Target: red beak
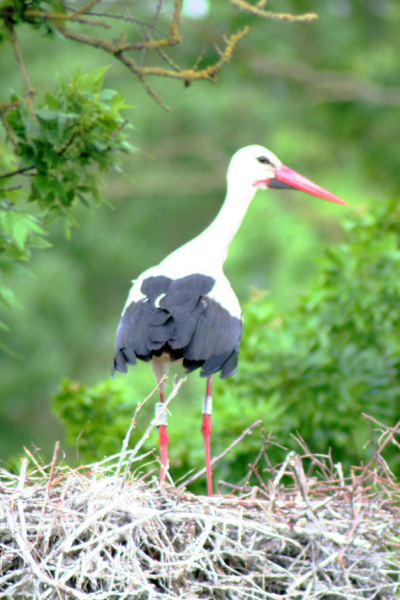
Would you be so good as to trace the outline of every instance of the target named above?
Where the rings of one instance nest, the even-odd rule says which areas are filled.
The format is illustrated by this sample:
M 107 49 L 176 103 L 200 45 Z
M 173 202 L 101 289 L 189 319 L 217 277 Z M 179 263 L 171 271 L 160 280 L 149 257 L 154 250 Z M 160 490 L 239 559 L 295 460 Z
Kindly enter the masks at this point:
M 282 165 L 276 169 L 274 178 L 266 180 L 265 183 L 268 187 L 295 189 L 303 191 L 307 193 L 331 202 L 343 205 L 347 205 L 347 203 L 343 200 L 321 187 L 320 187 L 314 183 L 298 173 L 283 165 Z

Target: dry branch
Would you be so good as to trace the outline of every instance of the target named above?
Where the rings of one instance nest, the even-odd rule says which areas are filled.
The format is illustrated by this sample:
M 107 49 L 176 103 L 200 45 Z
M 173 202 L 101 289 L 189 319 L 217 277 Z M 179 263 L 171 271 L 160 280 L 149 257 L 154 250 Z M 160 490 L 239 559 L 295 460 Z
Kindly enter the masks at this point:
M 262 8 L 265 2 L 254 5 L 244 0 L 228 0 L 230 4 L 245 12 L 255 16 L 271 20 L 287 21 L 291 22 L 304 23 L 312 22 L 318 19 L 318 15 L 315 13 L 306 13 L 299 15 L 294 15 L 290 13 L 278 13 L 271 11 L 266 11 Z
M 25 99 L 27 107 L 31 115 L 33 116 L 33 96 L 37 93 L 30 81 L 28 73 L 25 64 L 23 60 L 22 54 L 19 42 L 13 23 L 11 19 L 5 19 L 5 24 L 9 32 L 10 40 L 14 53 L 17 63 L 21 73 L 25 88 Z
M 174 0 L 174 6 L 166 35 L 161 33 L 162 27 L 157 27 L 164 0 L 159 0 L 154 10 L 154 17 L 147 23 L 131 17 L 125 8 L 125 14 L 120 15 L 104 12 L 92 12 L 99 0 L 90 0 L 75 9 L 62 3 L 57 11 L 27 8 L 21 13 L 22 19 L 29 22 L 42 23 L 56 30 L 67 39 L 103 50 L 124 64 L 139 80 L 153 99 L 165 109 L 170 110 L 147 80 L 151 76 L 171 78 L 182 81 L 186 86 L 195 81 L 204 80 L 215 82 L 220 71 L 231 59 L 237 44 L 249 31 L 248 25 L 224 38 L 225 47 L 219 51 L 217 59 L 212 63 L 202 66 L 204 51 L 200 52 L 197 60 L 192 68 L 187 68 L 177 64 L 170 52 L 175 46 L 183 41 L 180 31 L 180 23 L 182 15 L 182 0 Z M 311 22 L 318 17 L 313 13 L 295 15 L 288 13 L 279 13 L 264 10 L 265 1 L 253 5 L 243 0 L 227 0 L 235 7 L 256 17 L 272 20 L 283 20 L 293 22 Z M 33 104 L 32 98 L 35 91 L 31 85 L 21 54 L 14 26 L 13 7 L 7 6 L 0 9 L 0 17 L 9 29 L 11 43 L 25 84 L 27 104 L 32 113 Z M 129 27 L 116 40 L 111 31 L 109 39 L 98 34 L 92 36 L 87 33 L 88 27 L 109 30 L 115 20 L 124 21 Z M 153 60 L 154 52 L 167 66 L 160 66 Z M 143 65 L 145 54 L 150 57 L 150 64 Z M 140 52 L 139 59 L 135 59 L 131 52 Z M 136 40 L 131 24 L 136 25 Z

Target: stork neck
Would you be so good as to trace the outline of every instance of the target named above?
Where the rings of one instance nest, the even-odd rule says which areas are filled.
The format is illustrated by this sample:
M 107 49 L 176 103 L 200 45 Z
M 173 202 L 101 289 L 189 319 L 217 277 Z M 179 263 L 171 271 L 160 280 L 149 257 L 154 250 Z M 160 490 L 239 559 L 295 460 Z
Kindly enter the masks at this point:
M 163 274 L 169 277 L 182 277 L 191 273 L 196 272 L 217 276 L 227 256 L 229 245 L 240 226 L 249 205 L 257 189 L 239 184 L 235 185 L 231 182 L 228 186 L 226 199 L 217 216 L 210 226 L 197 237 L 175 251 L 162 261 Z
M 238 230 L 242 222 L 250 203 L 256 193 L 256 188 L 243 187 L 232 184 L 228 186 L 226 199 L 214 221 L 211 224 L 199 237 L 203 243 L 211 247 L 215 255 L 215 260 L 219 260 L 224 263 L 230 243 Z

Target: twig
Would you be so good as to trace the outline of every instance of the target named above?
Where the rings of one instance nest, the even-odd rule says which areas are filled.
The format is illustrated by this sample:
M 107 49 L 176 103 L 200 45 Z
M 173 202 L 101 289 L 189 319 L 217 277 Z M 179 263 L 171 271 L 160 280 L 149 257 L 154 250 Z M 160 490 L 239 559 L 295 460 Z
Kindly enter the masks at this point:
M 54 528 L 55 522 L 62 512 L 62 508 L 65 501 L 65 498 L 70 484 L 70 480 L 68 477 L 67 479 L 61 493 L 59 500 L 57 504 L 57 508 L 53 516 L 52 521 L 48 530 L 48 533 L 44 540 L 43 547 L 43 554 L 47 557 L 50 542 L 50 538 Z
M 29 171 L 36 168 L 33 164 L 32 166 L 28 167 L 21 168 L 14 171 L 3 174 L 0 175 L 0 179 L 8 178 L 13 176 L 16 175 L 21 174 L 27 171 Z
M 7 136 L 14 148 L 16 148 L 18 145 L 13 132 L 9 125 L 5 116 L 5 113 L 10 110 L 21 104 L 20 102 L 18 103 L 0 103 L 0 119 L 5 131 Z
M 140 26 L 149 28 L 153 24 L 133 18 L 129 15 L 126 5 L 124 8 L 125 15 L 116 15 L 109 13 L 99 13 L 90 11 L 90 16 L 101 17 L 108 19 L 121 20 L 128 23 L 133 23 Z M 161 35 L 165 35 L 160 29 L 154 28 L 154 31 Z M 67 10 L 74 10 L 71 8 L 67 8 Z
M 5 24 L 9 32 L 11 44 L 13 48 L 15 56 L 21 72 L 22 78 L 24 82 L 25 88 L 25 97 L 27 106 L 30 114 L 34 118 L 33 101 L 33 97 L 37 92 L 31 84 L 25 64 L 23 60 L 18 38 L 15 31 L 14 26 L 11 19 L 5 19 Z
M 289 599 L 293 591 L 303 585 L 309 578 L 313 576 L 317 568 L 321 571 L 328 566 L 332 562 L 337 560 L 340 552 L 334 552 L 324 560 L 311 570 L 307 573 L 297 578 L 295 582 L 289 587 L 288 592 Z
M 254 467 L 251 463 L 248 465 L 251 471 L 256 478 L 262 489 L 263 487 L 265 491 L 268 492 L 268 489 L 264 482 L 260 476 L 256 467 Z
M 177 72 L 179 72 L 182 70 L 181 69 L 162 49 L 158 49 L 157 51 L 160 56 L 171 68 Z
M 271 466 L 266 453 L 266 448 L 269 442 L 271 437 L 271 432 L 268 436 L 268 440 L 265 439 L 264 427 L 262 427 L 260 432 L 263 443 L 261 448 L 254 462 L 253 467 L 255 468 L 258 464 L 259 460 L 263 457 L 268 465 Z M 241 486 L 247 486 L 252 474 L 251 469 L 241 482 Z
M 135 457 L 144 443 L 148 438 L 151 432 L 156 424 L 156 419 L 153 419 L 146 431 L 142 437 L 136 445 L 132 451 L 130 458 L 125 468 L 123 477 L 120 486 L 120 492 L 124 485 L 128 475 L 133 458 Z M 186 380 L 186 378 L 182 378 L 175 386 L 168 398 L 164 403 L 157 416 L 159 419 L 167 409 L 169 404 L 177 394 L 179 390 L 183 384 Z
M 382 455 L 383 450 L 389 441 L 394 441 L 394 434 L 400 434 L 400 421 L 392 428 L 386 426 L 378 421 L 374 418 L 364 413 L 362 413 L 366 420 L 371 432 L 372 443 L 374 444 L 375 451 L 374 455 L 367 465 L 366 465 L 365 469 L 369 469 L 375 461 L 379 462 L 385 470 L 386 474 L 390 477 L 394 479 L 395 477 L 393 473 L 390 470 L 383 458 Z M 383 431 L 378 441 L 378 447 L 379 448 L 375 447 L 374 439 L 371 427 L 370 428 L 369 420 L 373 421 L 381 427 Z
M 42 476 L 46 477 L 46 472 L 43 466 L 39 464 L 39 463 L 31 452 L 25 447 L 24 446 L 24 451 L 28 454 L 29 458 L 33 461 L 39 471 L 41 472 Z
M 77 466 L 81 465 L 80 464 L 79 449 L 79 442 L 81 437 L 85 431 L 87 426 L 90 422 L 90 420 L 88 420 L 81 431 L 78 435 L 76 439 L 76 444 L 77 462 Z
M 45 499 L 43 505 L 41 517 L 36 537 L 35 541 L 33 546 L 36 546 L 40 538 L 42 530 L 42 526 L 47 504 L 49 498 L 49 494 L 51 486 L 54 469 L 58 454 L 60 443 L 61 442 L 57 441 L 55 447 L 52 461 L 50 470 L 50 474 L 48 479 Z
M 25 561 L 30 565 L 32 572 L 43 584 L 51 587 L 59 592 L 63 592 L 70 595 L 69 597 L 77 598 L 79 600 L 89 600 L 89 596 L 86 594 L 61 583 L 56 582 L 44 573 L 41 570 L 37 563 L 36 563 L 22 537 L 20 532 L 14 528 L 12 521 L 11 515 L 7 507 L 6 508 L 7 520 L 11 528 L 15 533 L 15 539 L 20 549 Z
M 159 0 L 158 2 L 152 22 L 150 25 L 146 34 L 147 39 L 150 39 L 156 26 L 160 13 L 163 1 L 164 0 Z M 178 6 L 179 15 L 180 13 L 181 7 Z M 177 10 L 177 6 L 175 3 L 175 11 Z
M 289 463 L 292 469 L 301 495 L 303 500 L 307 506 L 310 512 L 311 517 L 315 525 L 318 530 L 320 529 L 320 524 L 314 512 L 314 509 L 309 499 L 307 494 L 308 490 L 308 484 L 300 457 L 296 456 Z
M 265 3 L 263 3 L 256 5 L 252 5 L 244 0 L 228 0 L 232 5 L 249 14 L 266 19 L 302 23 L 309 23 L 318 19 L 318 15 L 315 13 L 306 13 L 299 15 L 294 15 L 290 13 L 277 13 L 270 11 L 264 11 L 262 7 Z
M 244 28 L 226 38 L 225 43 L 226 41 L 225 49 L 221 52 L 220 59 L 213 64 L 199 70 L 191 69 L 182 70 L 178 72 L 174 70 L 168 70 L 158 67 L 145 67 L 140 70 L 143 77 L 150 76 L 159 76 L 181 80 L 194 81 L 205 79 L 215 83 L 217 75 L 224 65 L 228 63 L 232 58 L 234 49 L 238 41 L 239 41 L 248 34 L 250 30 L 246 25 Z
M 305 454 L 304 454 L 303 458 L 308 457 L 311 459 L 312 464 L 316 464 L 321 470 L 321 471 L 326 473 L 327 471 L 331 472 L 331 470 L 328 470 L 326 465 L 324 461 L 325 461 L 327 455 L 321 455 L 313 454 L 307 446 L 305 442 L 302 438 L 298 431 L 295 436 L 293 433 L 290 434 L 293 439 L 300 445 L 303 450 Z M 323 458 L 323 460 L 319 460 L 319 457 Z
M 258 427 L 262 422 L 261 420 L 257 420 L 244 431 L 242 433 L 230 446 L 219 455 L 211 460 L 211 466 L 215 464 L 219 460 L 225 456 L 230 452 L 244 439 L 244 437 L 252 432 L 254 428 Z M 204 468 L 199 471 L 187 479 L 182 482 L 178 487 L 178 489 L 185 487 L 190 484 L 206 472 L 206 468 Z
M 158 469 L 154 468 L 147 473 L 146 473 L 139 478 L 135 480 L 135 484 L 137 485 L 149 478 L 150 476 L 154 474 L 157 470 Z
M 26 541 L 27 537 L 26 522 L 23 507 L 23 503 L 21 498 L 25 482 L 26 472 L 28 464 L 28 459 L 22 457 L 21 462 L 21 471 L 17 491 L 20 496 L 17 501 L 19 518 L 20 518 L 21 529 L 23 537 Z
M 52 12 L 47 12 L 39 10 L 32 9 L 28 9 L 24 13 L 26 17 L 31 18 L 35 18 L 54 21 L 64 21 L 79 22 L 79 23 L 102 27 L 106 29 L 110 29 L 111 25 L 103 21 L 100 21 L 82 16 L 79 9 L 72 14 Z
M 138 402 L 137 406 L 128 431 L 124 439 L 119 460 L 115 474 L 118 478 L 121 468 L 122 468 L 122 464 L 126 454 L 130 438 L 134 429 L 136 426 L 137 417 L 141 409 L 154 394 L 164 383 L 166 379 L 166 376 L 164 376 L 157 386 L 154 389 L 142 402 Z
M 97 4 L 98 4 L 100 0 L 88 0 L 88 1 L 81 5 L 75 12 L 75 14 L 79 15 L 89 11 Z
M 238 492 L 242 495 L 244 488 L 245 490 L 244 486 L 240 485 L 236 485 L 229 482 L 223 481 L 225 480 L 220 480 L 218 483 L 218 492 L 221 493 L 222 487 L 225 486 L 229 489 Z
M 286 472 L 288 467 L 296 454 L 294 451 L 290 451 L 279 469 L 273 481 L 273 488 L 277 488 L 283 476 Z

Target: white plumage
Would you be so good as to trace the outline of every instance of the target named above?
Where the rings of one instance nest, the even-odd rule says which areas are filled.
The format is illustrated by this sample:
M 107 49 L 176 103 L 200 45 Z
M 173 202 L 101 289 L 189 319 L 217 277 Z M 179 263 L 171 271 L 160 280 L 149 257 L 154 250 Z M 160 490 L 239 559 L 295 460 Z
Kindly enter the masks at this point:
M 265 155 L 278 166 L 282 164 L 273 154 L 262 147 L 254 145 L 239 150 L 232 158 L 227 174 L 227 193 L 225 201 L 218 215 L 211 225 L 198 236 L 170 254 L 158 265 L 153 267 L 142 273 L 138 279 L 134 281 L 123 312 L 131 302 L 138 302 L 144 298 L 141 289 L 142 282 L 147 278 L 153 276 L 163 275 L 172 279 L 178 279 L 194 273 L 199 273 L 213 277 L 216 282 L 214 287 L 208 295 L 216 300 L 234 316 L 241 318 L 241 312 L 238 300 L 223 272 L 223 264 L 226 258 L 229 246 L 243 219 L 250 203 L 259 187 L 267 187 L 263 185 L 253 185 L 255 181 L 265 179 L 267 175 L 274 177 L 269 165 L 262 164 L 255 160 L 256 157 Z

